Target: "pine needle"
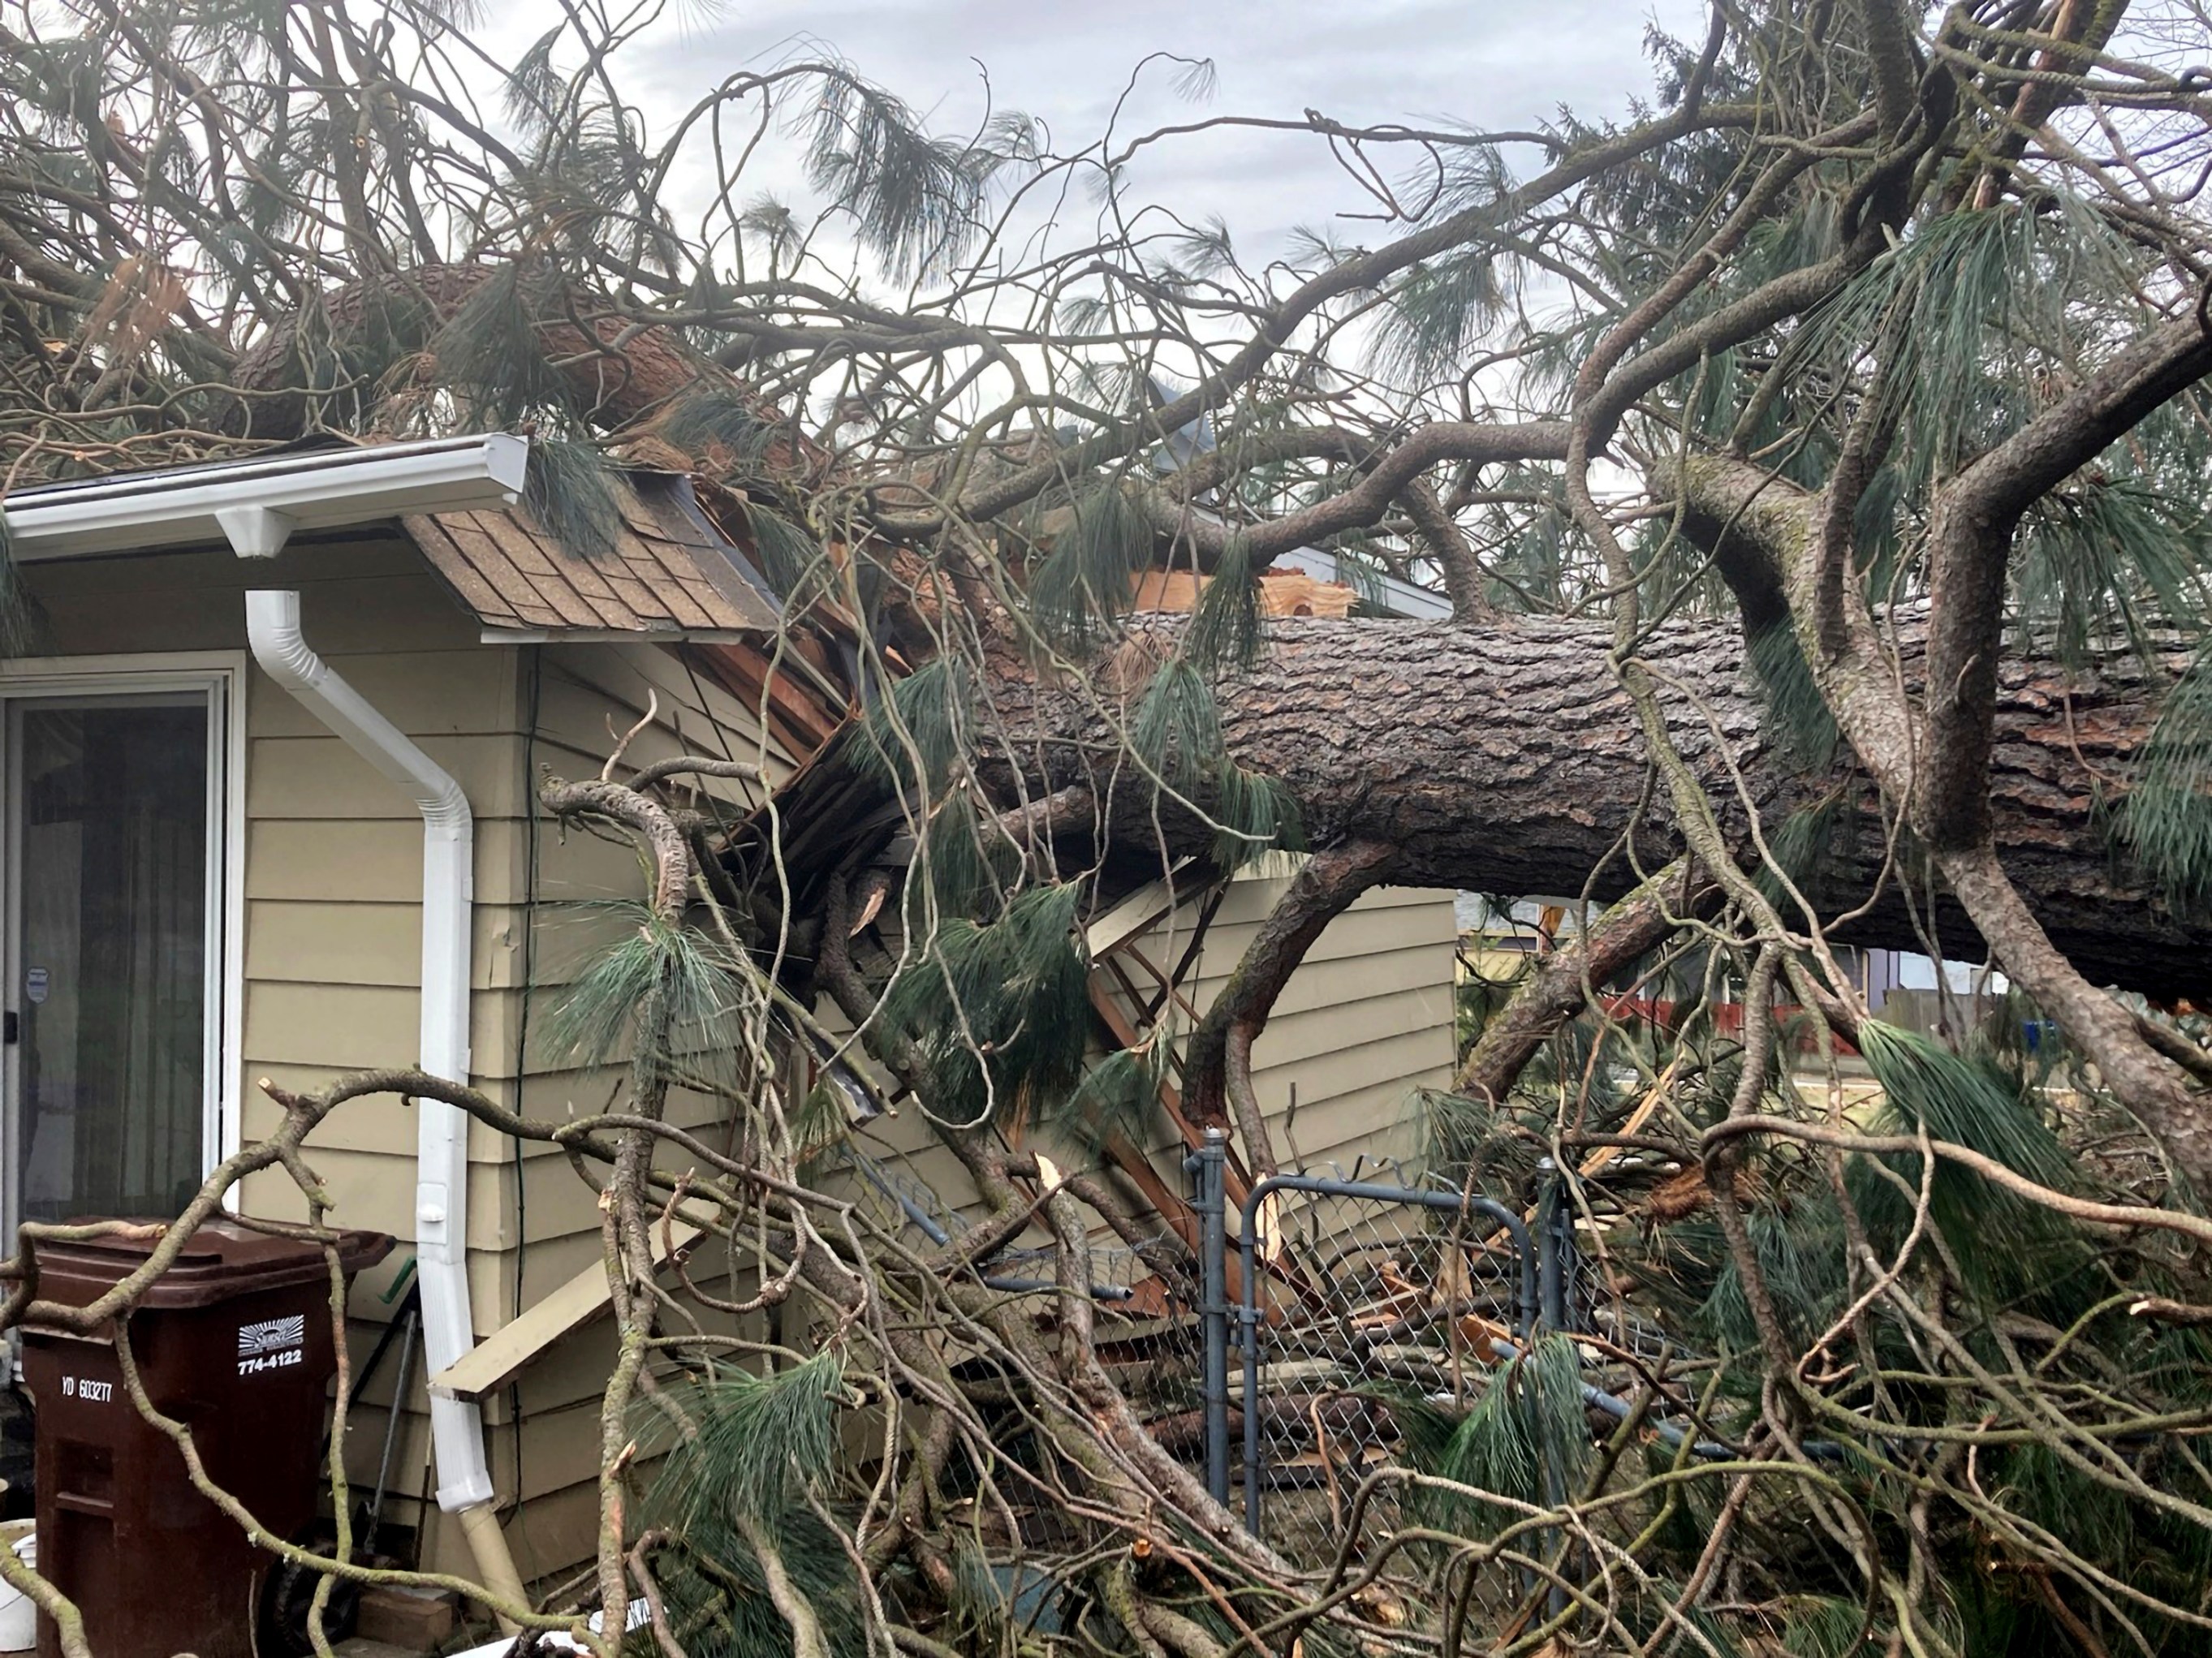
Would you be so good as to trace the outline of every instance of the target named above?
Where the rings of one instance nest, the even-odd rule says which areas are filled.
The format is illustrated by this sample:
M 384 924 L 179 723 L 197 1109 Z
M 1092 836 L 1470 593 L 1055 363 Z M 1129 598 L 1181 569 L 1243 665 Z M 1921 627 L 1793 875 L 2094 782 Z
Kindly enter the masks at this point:
M 1099 623 L 1121 616 L 1130 608 L 1133 576 L 1151 565 L 1157 539 L 1150 525 L 1122 488 L 1110 483 L 1078 495 L 1068 506 L 1069 521 L 1030 580 L 1030 607 L 1040 625 L 1056 636 L 1073 642 L 1091 639 Z
M 2194 913 L 2212 912 L 2212 644 L 2203 647 L 2166 698 L 2144 750 L 2141 769 L 2118 813 L 2120 832 L 2178 907 Z
M 953 1121 L 980 1125 L 996 1108 L 1062 1096 L 1074 1088 L 1081 1075 L 1085 1041 L 1091 1028 L 1087 953 L 1073 925 L 1082 890 L 1078 883 L 1034 887 L 1012 897 L 997 920 L 982 924 L 960 916 L 945 921 L 887 990 L 881 1005 L 881 1016 L 891 1028 L 908 1032 L 920 1050 L 928 1075 L 923 1095 Z
M 624 517 L 619 493 L 627 494 L 629 485 L 613 471 L 600 452 L 592 445 L 541 436 L 533 440 L 529 452 L 525 492 L 526 503 L 538 524 L 563 550 L 574 556 L 597 561 L 614 558 Z

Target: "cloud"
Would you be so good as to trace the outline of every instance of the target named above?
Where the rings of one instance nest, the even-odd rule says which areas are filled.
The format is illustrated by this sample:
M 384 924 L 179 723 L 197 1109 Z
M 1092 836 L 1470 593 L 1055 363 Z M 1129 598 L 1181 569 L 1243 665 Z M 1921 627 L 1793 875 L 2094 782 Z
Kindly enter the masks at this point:
M 696 11 L 657 25 L 625 55 L 627 89 L 653 118 L 672 119 L 731 73 L 787 58 L 804 42 L 820 42 L 927 115 L 933 130 L 958 135 L 975 130 L 989 108 L 1018 108 L 1045 121 L 1063 152 L 1114 130 L 1123 136 L 1225 112 L 1297 120 L 1309 107 L 1350 125 L 1462 123 L 1496 131 L 1537 126 L 1565 104 L 1586 119 L 1620 118 L 1651 83 L 1642 39 L 1650 21 L 1679 33 L 1698 29 L 1700 10 L 1688 0 L 1660 0 L 1648 9 L 1612 0 L 1556 0 L 1537 6 L 1458 0 L 1380 0 L 1359 9 L 1333 0 L 1194 4 L 1188 0 L 1123 0 L 1092 6 L 1054 0 L 756 0 L 703 21 Z M 1290 228 L 1376 209 L 1312 134 L 1217 131 L 1149 146 L 1129 174 L 1139 197 L 1188 220 L 1222 216 L 1248 257 L 1277 252 Z M 1157 51 L 1214 60 L 1218 89 L 1202 107 L 1176 96 L 1174 66 L 1154 64 L 1130 82 L 1142 58 Z M 788 199 L 805 195 L 794 146 L 770 142 L 743 188 Z M 544 26 L 539 8 L 510 3 L 493 6 L 493 28 L 524 42 Z M 1394 177 L 1421 159 L 1401 145 L 1383 163 Z M 1340 226 L 1354 240 L 1385 234 L 1380 227 L 1347 220 Z

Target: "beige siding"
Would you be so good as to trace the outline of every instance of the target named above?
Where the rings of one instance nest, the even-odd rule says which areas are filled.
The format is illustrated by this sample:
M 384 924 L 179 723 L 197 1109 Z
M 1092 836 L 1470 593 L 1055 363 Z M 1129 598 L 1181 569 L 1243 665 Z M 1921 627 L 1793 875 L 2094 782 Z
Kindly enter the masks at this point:
M 618 738 L 652 711 L 655 721 L 629 741 L 626 767 L 686 753 L 752 762 L 778 777 L 789 767 L 747 709 L 667 653 L 647 647 L 584 645 L 544 648 L 534 700 L 537 721 L 527 745 L 531 772 L 574 778 L 597 774 Z M 503 1497 L 518 1491 L 529 1506 L 509 1533 L 525 1574 L 557 1570 L 589 1554 L 594 1533 L 598 1400 L 612 1361 L 611 1327 L 604 1320 L 572 1333 L 535 1359 L 487 1414 L 505 1424 L 520 1402 L 521 1433 L 507 1425 L 494 1430 L 494 1476 Z M 548 1021 L 569 982 L 628 922 L 588 907 L 596 900 L 636 900 L 644 890 L 641 864 L 623 846 L 544 823 L 535 838 L 534 920 L 527 997 L 518 988 L 501 999 L 510 1022 L 526 1017 L 528 1039 L 520 1066 L 520 1109 L 554 1121 L 606 1108 L 624 1083 L 619 1072 L 580 1069 L 545 1040 Z M 530 1304 L 602 1259 L 595 1192 L 579 1180 L 564 1154 L 530 1146 L 520 1159 L 520 1217 L 510 1208 L 498 1263 L 498 1306 L 505 1314 Z M 669 1101 L 670 1119 L 688 1127 L 713 1123 L 720 1114 L 715 1101 L 680 1091 Z M 748 785 L 716 780 L 706 787 L 729 809 L 742 809 L 754 796 Z
M 523 652 L 487 647 L 408 543 L 375 538 L 292 546 L 273 562 L 249 563 L 216 551 L 34 568 L 31 579 L 49 620 L 42 651 L 61 656 L 246 648 L 242 593 L 249 585 L 298 587 L 306 637 L 331 665 L 462 783 L 477 817 L 472 1080 L 501 1097 L 514 1095 L 513 1026 L 524 879 Z M 245 687 L 243 1136 L 254 1139 L 278 1120 L 257 1079 L 312 1090 L 354 1068 L 412 1063 L 418 1053 L 422 828 L 413 804 L 251 665 Z M 344 1108 L 310 1141 L 309 1160 L 337 1197 L 341 1223 L 393 1232 L 402 1246 L 357 1289 L 354 1309 L 367 1339 L 391 1311 L 381 1297 L 410 1254 L 416 1139 L 414 1111 L 387 1097 Z M 503 1321 L 514 1202 L 506 1149 L 481 1129 L 471 1134 L 470 1274 L 480 1332 Z M 354 1477 L 373 1478 L 392 1384 L 389 1360 L 349 1424 Z M 295 1218 L 304 1207 L 289 1176 L 275 1171 L 251 1177 L 242 1196 L 247 1212 Z M 427 1436 L 414 1432 L 398 1463 L 393 1518 L 411 1524 L 427 1461 Z M 458 1540 L 433 1529 L 433 1552 L 453 1564 Z M 423 1408 L 419 1362 L 412 1407 Z

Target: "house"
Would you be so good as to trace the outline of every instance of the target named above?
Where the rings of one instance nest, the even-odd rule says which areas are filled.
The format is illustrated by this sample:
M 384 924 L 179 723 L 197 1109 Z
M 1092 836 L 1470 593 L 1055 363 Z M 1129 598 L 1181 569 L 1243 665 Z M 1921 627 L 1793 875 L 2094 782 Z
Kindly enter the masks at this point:
M 549 1049 L 547 1009 L 596 936 L 576 902 L 636 896 L 637 866 L 625 848 L 554 827 L 536 807 L 544 776 L 596 774 L 619 732 L 647 720 L 627 758 L 704 751 L 754 762 L 773 782 L 821 745 L 845 714 L 841 690 L 807 664 L 757 648 L 778 626 L 777 598 L 675 473 L 635 472 L 612 551 L 585 558 L 560 549 L 521 507 L 527 443 L 497 434 L 421 443 L 302 446 L 257 459 L 15 490 L 4 501 L 9 544 L 40 621 L 28 649 L 0 662 L 0 821 L 9 871 L 0 944 L 5 1015 L 3 1219 L 173 1212 L 218 1161 L 276 1120 L 258 1078 L 305 1090 L 353 1069 L 416 1063 L 541 1118 L 597 1108 L 617 1083 Z M 408 1390 L 387 1518 L 417 1528 L 424 1564 L 500 1579 L 544 1577 L 590 1553 L 605 1344 L 588 1320 L 600 1251 L 594 1198 L 556 1151 L 511 1145 L 447 1107 L 381 1097 L 343 1110 L 309 1144 L 343 1224 L 393 1232 L 404 1245 L 356 1288 L 357 1346 L 396 1316 L 410 1269 L 419 1278 L 427 1358 Z M 1298 1078 L 1297 1150 L 1348 1161 L 1413 1084 L 1443 1083 L 1451 1065 L 1452 918 L 1448 894 L 1376 893 L 1337 921 L 1286 994 L 1256 1058 L 1270 1109 L 1285 1110 Z M 1185 993 L 1204 1003 L 1280 884 L 1280 873 L 1237 883 L 1216 902 Z M 1170 891 L 1109 951 L 1120 965 L 1191 937 L 1193 899 Z M 354 1479 L 374 1479 L 397 1366 L 385 1364 L 358 1402 L 349 1448 Z M 245 1212 L 296 1219 L 305 1208 L 289 1178 L 270 1170 L 244 1183 Z M 927 1146 L 887 1141 L 881 1150 L 922 1182 L 933 1174 Z

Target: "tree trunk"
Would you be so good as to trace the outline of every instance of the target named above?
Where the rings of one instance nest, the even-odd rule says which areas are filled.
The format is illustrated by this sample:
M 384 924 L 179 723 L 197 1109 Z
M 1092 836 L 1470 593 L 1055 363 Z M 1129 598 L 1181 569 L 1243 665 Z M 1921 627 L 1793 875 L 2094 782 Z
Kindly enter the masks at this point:
M 1650 786 L 1646 750 L 1609 665 L 1610 625 L 1525 618 L 1488 624 L 1303 620 L 1274 625 L 1263 661 L 1219 688 L 1224 738 L 1240 765 L 1281 778 L 1301 804 L 1312 845 L 1370 840 L 1396 847 L 1392 880 L 1513 895 L 1621 895 L 1680 851 L 1663 792 Z M 2131 655 L 2114 653 L 2069 676 L 2051 661 L 2008 659 L 2001 677 L 1991 805 L 2003 865 L 2055 941 L 2091 979 L 2169 999 L 2212 991 L 2212 918 L 2179 916 L 2116 848 L 2094 807 L 2124 788 L 2165 682 Z M 1640 654 L 1663 688 L 1671 732 L 1748 854 L 1753 811 L 1770 846 L 1790 814 L 1828 799 L 1844 803 L 1804 878 L 1808 895 L 1826 916 L 1857 908 L 1874 889 L 1884 859 L 1882 819 L 1870 784 L 1843 766 L 1810 772 L 1790 764 L 1765 730 L 1762 698 L 1733 626 L 1686 622 L 1655 629 Z M 1146 790 L 1121 766 L 1107 723 L 1073 687 L 1042 686 L 1010 666 L 994 677 L 983 702 L 1002 724 L 999 774 L 1011 782 L 1007 756 L 1019 756 L 1032 790 L 1085 780 L 1113 805 L 1109 821 L 1127 847 L 1152 855 L 1160 833 Z M 1852 943 L 1924 950 L 1894 870 L 1869 913 L 1838 936 Z M 1126 687 L 1133 705 L 1176 624 L 1146 622 L 1093 678 Z M 1939 945 L 1953 957 L 1977 957 L 1981 943 L 1948 896 L 1935 908 Z M 1175 850 L 1201 851 L 1211 835 L 1190 812 L 1168 811 L 1164 826 Z M 1899 862 L 1924 895 L 1925 861 L 1899 848 Z M 1908 618 L 1905 672 L 1917 671 Z

